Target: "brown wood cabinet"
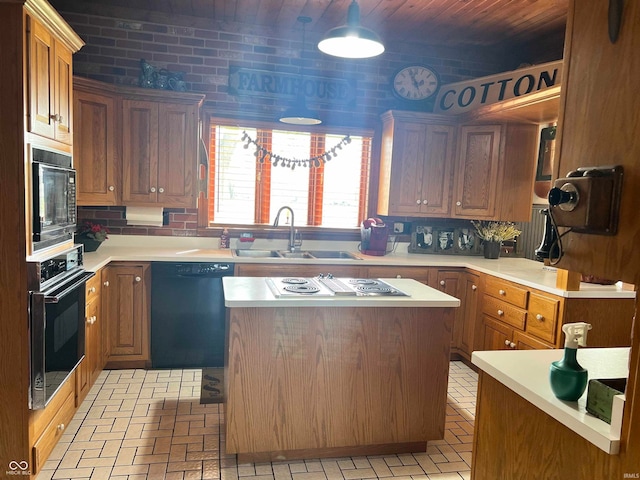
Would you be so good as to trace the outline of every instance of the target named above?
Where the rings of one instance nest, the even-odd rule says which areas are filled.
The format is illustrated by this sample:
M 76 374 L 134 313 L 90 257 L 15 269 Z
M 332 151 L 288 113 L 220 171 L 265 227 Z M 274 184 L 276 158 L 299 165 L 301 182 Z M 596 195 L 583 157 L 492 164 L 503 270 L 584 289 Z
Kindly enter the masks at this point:
M 572 297 L 567 298 L 554 295 L 488 275 L 486 279 L 482 303 L 484 350 L 538 348 L 561 348 L 564 343 L 564 336 L 561 329 L 564 324 L 582 321 L 592 324 L 593 328 L 589 333 L 587 344 L 593 347 L 629 346 L 631 341 L 631 326 L 634 314 L 634 299 L 600 299 Z
M 77 174 L 77 201 L 79 205 L 118 205 L 121 196 L 120 163 L 117 142 L 119 137 L 117 117 L 118 101 L 116 96 L 105 89 L 96 88 L 95 83 L 79 77 L 74 77 L 74 144 L 73 149 Z
M 103 368 L 103 358 L 101 341 L 102 337 L 102 303 L 101 288 L 102 284 L 100 271 L 97 271 L 95 276 L 87 281 L 86 288 L 85 340 L 85 357 L 76 370 L 76 389 L 75 393 L 76 403 L 76 408 L 83 401 L 91 387 L 92 387 Z
M 489 124 L 487 125 L 465 125 L 460 127 L 458 138 L 458 161 L 455 176 L 452 217 L 472 219 L 496 219 L 512 221 L 530 221 L 531 213 L 531 204 L 537 155 L 538 129 L 536 125 L 504 124 Z
M 117 86 L 82 78 L 76 78 L 74 107 L 77 115 L 74 148 L 78 178 L 78 205 L 124 205 L 186 207 L 195 207 L 197 196 L 197 172 L 199 132 L 199 110 L 205 96 L 199 94 L 174 92 L 169 96 L 163 91 Z
M 150 359 L 150 263 L 118 262 L 109 264 L 107 277 L 108 287 L 102 290 L 105 312 L 105 321 L 108 325 L 108 368 L 140 368 L 148 366 Z
M 30 103 L 30 112 L 28 126 L 29 131 L 38 135 L 70 145 L 72 141 L 71 128 L 73 116 L 72 99 L 72 51 L 45 26 L 33 17 L 28 16 L 27 35 L 29 57 L 28 66 L 28 84 Z
M 236 264 L 235 269 L 235 276 L 256 277 L 285 277 L 289 276 L 314 277 L 320 274 L 325 274 L 330 273 L 337 277 L 361 277 L 365 275 L 365 271 L 362 267 L 355 265 L 311 265 L 291 264 L 287 265 L 277 264 L 270 265 L 266 264 Z
M 482 296 L 483 287 L 482 276 L 474 273 L 466 272 L 462 274 L 460 289 L 461 299 L 461 310 L 457 330 L 454 324 L 454 352 L 461 354 L 465 359 L 470 360 L 472 352 L 482 348 L 483 340 L 479 337 L 480 333 L 479 322 L 479 307 Z
M 411 112 L 389 111 L 382 115 L 383 124 L 379 190 L 378 195 L 378 214 L 386 215 L 448 216 L 450 212 L 452 169 L 454 163 L 456 126 L 449 117 Z
M 430 277 L 436 270 L 426 267 L 411 267 L 389 266 L 369 266 L 366 270 L 366 276 L 370 278 L 408 278 L 417 280 L 424 284 L 429 285 L 430 283 Z
M 124 99 L 122 123 L 123 131 L 122 141 L 123 149 L 123 186 L 122 199 L 124 205 L 149 205 L 158 204 L 174 207 L 196 207 L 196 165 L 198 150 L 198 104 L 187 105 L 128 99 Z
M 450 317 L 450 325 L 452 325 L 451 348 L 456 349 L 459 344 L 462 328 L 462 324 L 465 320 L 463 316 L 464 310 L 463 306 L 464 302 L 462 296 L 463 291 L 461 287 L 462 283 L 462 276 L 464 274 L 462 269 L 448 270 L 438 269 L 432 277 L 431 286 L 449 295 L 461 300 L 461 306 L 450 310 L 444 314 Z

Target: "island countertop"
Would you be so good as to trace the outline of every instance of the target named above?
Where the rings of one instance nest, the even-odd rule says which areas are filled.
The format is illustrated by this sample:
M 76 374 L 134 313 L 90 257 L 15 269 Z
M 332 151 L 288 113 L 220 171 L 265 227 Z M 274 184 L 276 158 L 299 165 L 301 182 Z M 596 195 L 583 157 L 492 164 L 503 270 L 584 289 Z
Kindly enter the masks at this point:
M 315 297 L 311 295 L 303 295 L 277 298 L 268 286 L 264 277 L 223 277 L 223 283 L 226 307 L 265 307 L 269 308 L 290 307 L 430 307 L 460 307 L 460 300 L 412 279 L 381 279 L 396 288 L 408 294 L 410 296 L 345 296 Z

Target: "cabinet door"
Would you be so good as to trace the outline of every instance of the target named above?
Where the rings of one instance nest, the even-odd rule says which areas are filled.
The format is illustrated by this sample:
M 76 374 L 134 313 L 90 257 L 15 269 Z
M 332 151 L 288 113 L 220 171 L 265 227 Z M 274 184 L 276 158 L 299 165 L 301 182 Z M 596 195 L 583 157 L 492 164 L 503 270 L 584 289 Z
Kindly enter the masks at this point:
M 54 103 L 54 138 L 59 141 L 71 145 L 72 143 L 73 108 L 72 97 L 72 52 L 61 43 L 56 41 L 54 53 L 54 77 L 52 86 Z
M 461 325 L 463 318 L 464 299 L 462 298 L 461 281 L 461 272 L 458 270 L 438 270 L 436 283 L 433 287 L 451 296 L 461 299 L 461 307 L 450 309 L 447 315 L 451 315 L 453 328 L 452 337 L 452 345 L 455 349 L 460 344 L 460 340 L 462 329 Z
M 454 211 L 456 216 L 466 218 L 493 218 L 496 213 L 496 197 L 499 186 L 500 162 L 501 125 L 481 125 L 477 126 L 461 126 L 459 159 L 456 174 L 455 204 Z
M 158 191 L 158 202 L 165 206 L 172 206 L 195 207 L 196 166 L 197 156 L 196 148 L 198 140 L 197 121 L 197 106 L 193 105 L 171 104 L 159 104 L 158 122 L 159 120 L 158 177 L 157 185 Z
M 116 141 L 116 102 L 114 96 L 86 92 L 76 89 L 74 93 L 74 162 L 77 173 L 77 205 L 116 205 L 119 193 L 117 173 L 118 169 Z
M 123 184 L 122 199 L 124 204 L 155 204 L 157 200 L 158 160 L 158 103 L 124 99 L 122 108 L 123 112 L 122 125 L 122 142 Z
M 149 345 L 148 294 L 146 287 L 148 283 L 145 279 L 150 271 L 148 264 L 143 265 L 137 264 L 132 265 L 117 264 L 109 266 L 109 288 L 105 289 L 108 314 L 106 319 L 109 323 L 109 361 L 126 360 L 149 360 Z
M 429 285 L 430 273 L 430 269 L 426 267 L 408 267 L 386 266 L 371 266 L 367 268 L 366 278 L 407 278 L 414 279 L 426 285 Z
M 235 271 L 235 276 L 256 277 L 288 277 L 286 276 L 314 277 L 322 273 L 323 274 L 331 273 L 336 277 L 353 277 L 357 278 L 363 276 L 361 267 L 350 265 L 277 265 L 255 264 L 236 264 Z
M 454 126 L 428 125 L 425 134 L 425 162 L 422 181 L 422 202 L 421 213 L 436 216 L 448 216 L 450 212 L 451 196 L 452 169 L 454 161 L 455 140 L 455 130 Z
M 462 313 L 461 329 L 458 348 L 469 357 L 473 351 L 481 347 L 475 339 L 476 335 L 476 324 L 478 321 L 479 308 L 478 307 L 481 296 L 480 281 L 480 276 L 469 273 L 464 273 L 463 278 L 464 303 L 461 305 Z
M 483 350 L 509 350 L 515 348 L 515 344 L 511 347 L 513 334 L 513 330 L 507 326 L 490 318 L 484 314 L 483 318 L 484 330 L 484 343 Z
M 52 85 L 55 76 L 54 43 L 53 35 L 42 25 L 33 18 L 29 18 L 29 28 L 28 32 L 29 52 L 28 66 L 29 70 L 29 88 L 30 108 L 29 131 L 45 137 L 53 139 L 55 135 L 55 110 Z
M 515 344 L 515 348 L 519 350 L 528 350 L 549 349 L 556 348 L 549 344 L 540 341 L 536 339 L 524 334 L 520 332 L 514 331 L 513 337 L 513 341 Z

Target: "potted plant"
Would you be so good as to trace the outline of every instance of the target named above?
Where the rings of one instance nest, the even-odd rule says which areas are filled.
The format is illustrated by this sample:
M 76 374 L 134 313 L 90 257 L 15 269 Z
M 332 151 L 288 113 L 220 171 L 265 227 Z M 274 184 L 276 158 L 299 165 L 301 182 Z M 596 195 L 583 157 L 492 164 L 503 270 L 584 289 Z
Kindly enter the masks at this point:
M 85 221 L 82 225 L 79 226 L 76 235 L 76 241 L 83 244 L 85 252 L 91 252 L 96 251 L 103 241 L 107 240 L 109 231 L 107 227 L 97 223 L 93 223 L 89 221 Z
M 471 221 L 476 230 L 479 238 L 483 239 L 484 249 L 484 258 L 495 259 L 499 258 L 502 242 L 513 239 L 522 233 L 512 222 L 494 221 Z

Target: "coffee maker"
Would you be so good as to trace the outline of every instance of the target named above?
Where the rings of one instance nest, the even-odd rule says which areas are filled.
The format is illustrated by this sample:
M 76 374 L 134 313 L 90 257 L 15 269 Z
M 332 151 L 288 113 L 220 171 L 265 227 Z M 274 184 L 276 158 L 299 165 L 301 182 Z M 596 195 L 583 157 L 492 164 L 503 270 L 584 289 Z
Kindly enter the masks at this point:
M 370 218 L 365 220 L 361 224 L 361 240 L 360 251 L 367 255 L 382 256 L 386 254 L 388 238 L 389 235 L 388 228 L 380 218 Z

